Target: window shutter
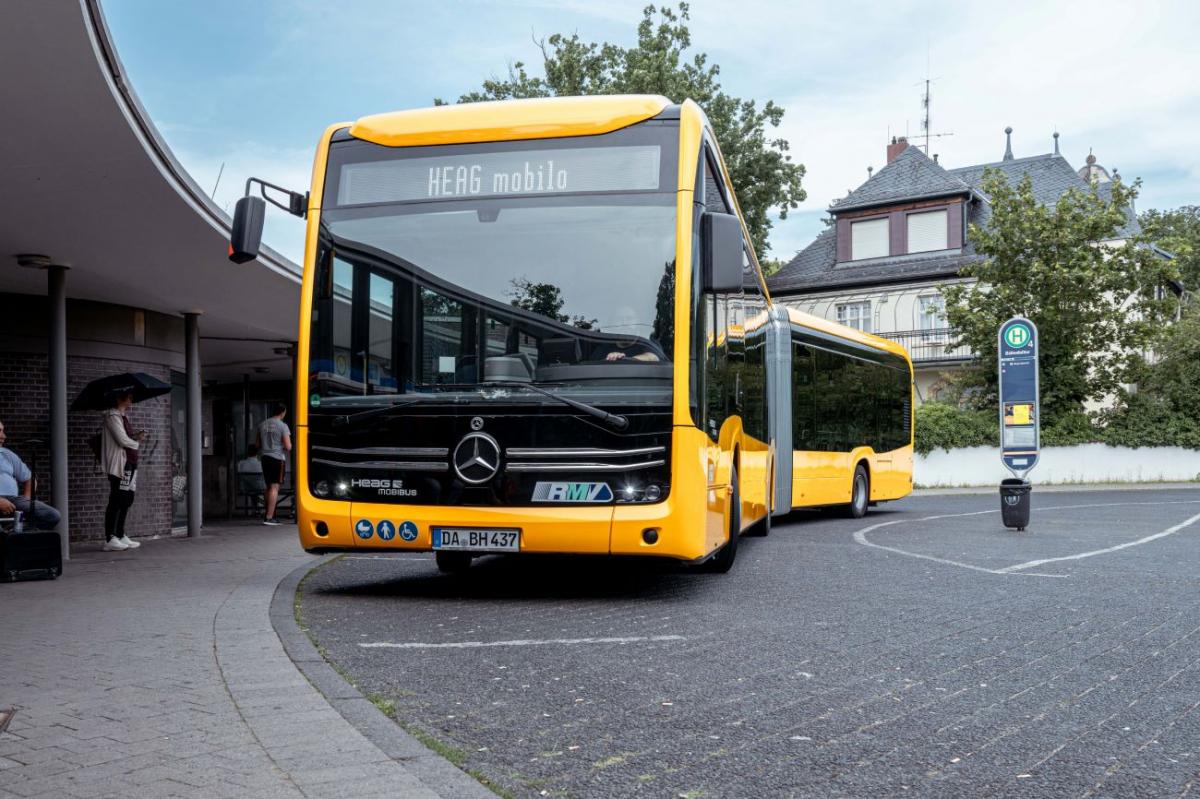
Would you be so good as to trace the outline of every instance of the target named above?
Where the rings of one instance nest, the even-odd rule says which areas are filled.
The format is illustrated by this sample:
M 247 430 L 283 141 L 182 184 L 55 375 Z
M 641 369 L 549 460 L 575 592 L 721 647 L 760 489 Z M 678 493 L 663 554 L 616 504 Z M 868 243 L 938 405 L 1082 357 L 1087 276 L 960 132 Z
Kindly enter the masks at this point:
M 945 210 L 907 214 L 908 253 L 915 253 L 948 249 L 948 216 Z
M 889 256 L 889 222 L 887 218 L 853 222 L 851 227 L 852 237 L 852 245 L 851 260 L 858 260 Z

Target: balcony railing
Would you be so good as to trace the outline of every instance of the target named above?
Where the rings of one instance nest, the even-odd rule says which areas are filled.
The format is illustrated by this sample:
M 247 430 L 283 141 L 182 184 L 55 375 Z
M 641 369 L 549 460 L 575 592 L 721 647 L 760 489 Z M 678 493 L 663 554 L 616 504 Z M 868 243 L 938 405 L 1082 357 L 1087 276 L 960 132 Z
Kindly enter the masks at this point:
M 967 345 L 951 346 L 957 337 L 955 331 L 948 327 L 934 329 L 877 333 L 878 336 L 898 342 L 907 349 L 914 364 L 933 363 L 960 362 L 970 360 L 974 355 Z

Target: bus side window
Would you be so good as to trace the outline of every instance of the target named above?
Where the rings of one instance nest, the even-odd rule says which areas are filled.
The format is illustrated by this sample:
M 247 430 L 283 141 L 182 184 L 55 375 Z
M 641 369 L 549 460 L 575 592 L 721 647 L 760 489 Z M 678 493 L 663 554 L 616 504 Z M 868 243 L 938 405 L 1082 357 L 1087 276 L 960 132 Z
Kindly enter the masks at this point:
M 816 450 L 813 433 L 814 395 L 813 379 L 814 375 L 812 350 L 804 344 L 792 342 L 792 432 L 794 450 Z
M 816 449 L 828 452 L 848 451 L 849 416 L 854 410 L 848 406 L 850 399 L 858 389 L 854 384 L 854 376 L 847 358 L 831 351 L 817 349 L 815 354 L 816 390 L 815 400 L 816 408 Z
M 725 354 L 726 339 L 725 330 L 726 311 L 724 296 L 706 295 L 703 299 L 706 334 L 705 379 L 707 433 L 715 440 L 718 436 L 720 427 L 726 417 L 725 394 L 726 361 Z
M 705 210 L 717 213 L 733 213 L 725 199 L 719 171 L 714 168 L 713 157 L 706 147 L 704 160 Z
M 764 442 L 768 440 L 767 425 L 766 364 L 766 326 L 761 325 L 747 331 L 745 339 L 745 362 L 743 368 L 743 425 L 747 433 Z

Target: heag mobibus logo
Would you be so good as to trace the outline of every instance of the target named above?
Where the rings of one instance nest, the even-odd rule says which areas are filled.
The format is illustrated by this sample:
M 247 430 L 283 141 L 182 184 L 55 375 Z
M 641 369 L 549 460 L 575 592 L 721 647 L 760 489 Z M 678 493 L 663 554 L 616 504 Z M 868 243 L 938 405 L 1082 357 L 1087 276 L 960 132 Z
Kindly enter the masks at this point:
M 418 492 L 414 489 L 406 489 L 403 484 L 403 480 L 382 479 L 374 478 L 354 478 L 349 481 L 352 488 L 367 490 L 372 490 L 379 496 L 416 497 Z

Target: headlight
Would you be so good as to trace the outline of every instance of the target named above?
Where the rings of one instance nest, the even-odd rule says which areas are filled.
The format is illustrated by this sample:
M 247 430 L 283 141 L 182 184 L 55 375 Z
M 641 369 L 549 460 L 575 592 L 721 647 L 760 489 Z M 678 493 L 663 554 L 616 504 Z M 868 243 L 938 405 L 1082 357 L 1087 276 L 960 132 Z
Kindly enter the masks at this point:
M 334 489 L 337 496 L 342 497 L 348 496 L 350 487 L 348 483 L 344 481 L 339 481 L 336 485 Z
M 644 500 L 648 502 L 656 502 L 661 498 L 662 494 L 661 488 L 658 484 L 652 483 L 645 488 L 643 495 Z
M 313 488 L 313 491 L 316 496 L 323 498 L 329 496 L 331 490 L 329 482 L 324 480 L 322 480 L 317 482 Z

